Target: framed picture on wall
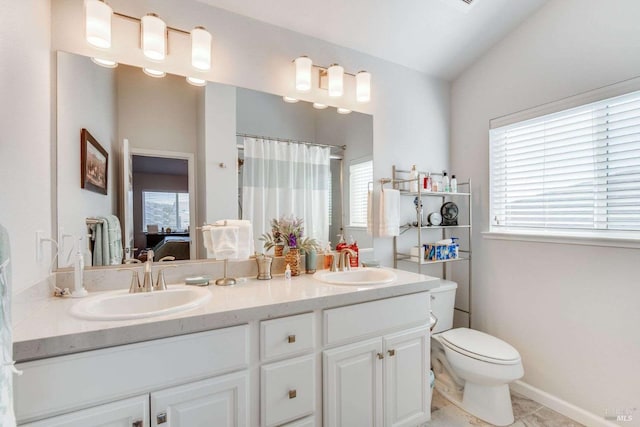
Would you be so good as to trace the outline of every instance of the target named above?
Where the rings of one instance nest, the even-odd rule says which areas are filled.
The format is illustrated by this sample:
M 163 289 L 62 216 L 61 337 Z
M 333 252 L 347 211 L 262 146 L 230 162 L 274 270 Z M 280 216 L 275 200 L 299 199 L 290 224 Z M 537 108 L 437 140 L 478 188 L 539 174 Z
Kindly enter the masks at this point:
M 89 130 L 83 128 L 81 131 L 81 188 L 107 195 L 108 165 L 108 153 L 88 131 Z

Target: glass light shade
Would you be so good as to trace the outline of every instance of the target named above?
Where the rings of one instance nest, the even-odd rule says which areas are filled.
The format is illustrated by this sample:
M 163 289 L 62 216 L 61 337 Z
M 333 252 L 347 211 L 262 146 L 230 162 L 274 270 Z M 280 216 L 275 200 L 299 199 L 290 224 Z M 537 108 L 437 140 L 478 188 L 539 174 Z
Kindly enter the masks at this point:
M 191 32 L 191 42 L 192 50 L 191 54 L 192 60 L 192 66 L 198 70 L 207 71 L 211 69 L 211 60 L 212 56 L 211 52 L 212 42 L 212 35 L 202 27 L 196 27 Z
M 117 61 L 106 59 L 92 57 L 91 59 L 94 63 L 103 67 L 110 68 L 116 68 L 118 65 Z
M 164 71 L 156 70 L 155 69 L 143 68 L 143 72 L 147 75 L 151 77 L 157 78 L 161 78 L 165 76 L 166 74 Z
M 344 89 L 344 68 L 336 64 L 332 64 L 328 69 L 328 93 L 330 97 L 339 97 L 343 95 Z
M 85 36 L 88 43 L 93 46 L 106 49 L 111 47 L 111 20 L 113 12 L 111 8 L 104 2 L 97 0 L 85 0 Z
M 155 61 L 163 61 L 166 56 L 166 23 L 155 14 L 149 14 L 141 18 L 142 32 L 142 49 L 145 57 Z
M 344 108 L 338 107 L 337 110 L 338 113 L 341 114 L 349 114 L 353 111 L 352 110 Z
M 299 100 L 295 98 L 287 96 L 283 96 L 283 98 L 284 102 L 289 103 L 297 103 Z
M 361 71 L 356 74 L 356 98 L 357 102 L 365 103 L 370 101 L 371 97 L 371 74 L 365 71 Z
M 317 103 L 313 103 L 313 107 L 317 109 L 325 109 L 329 106 L 327 104 Z
M 207 82 L 205 81 L 207 80 L 199 78 L 188 76 L 187 75 L 186 80 L 187 82 L 192 85 L 197 86 L 205 86 Z
M 312 60 L 305 56 L 301 56 L 303 57 L 299 57 L 295 60 L 296 74 L 296 90 L 302 92 L 307 92 L 311 90 L 311 80 Z

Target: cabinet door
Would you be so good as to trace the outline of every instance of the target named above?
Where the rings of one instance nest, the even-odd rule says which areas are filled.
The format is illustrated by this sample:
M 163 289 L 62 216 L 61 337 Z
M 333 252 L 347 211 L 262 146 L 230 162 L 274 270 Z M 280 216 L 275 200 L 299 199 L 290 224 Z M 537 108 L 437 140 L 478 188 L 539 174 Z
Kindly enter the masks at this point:
M 430 341 L 429 328 L 425 326 L 390 335 L 383 338 L 385 354 L 384 374 L 385 426 L 415 426 L 429 419 L 430 415 L 429 365 L 430 349 Z
M 373 427 L 382 425 L 382 342 L 379 338 L 343 346 L 323 352 L 323 385 L 324 425 L 330 427 Z
M 82 410 L 36 422 L 25 424 L 21 424 L 21 427 L 85 427 L 89 426 L 112 427 L 147 427 L 149 418 L 149 397 L 146 393 L 145 395 L 139 396 Z
M 248 372 L 241 372 L 234 374 L 226 375 L 175 387 L 157 392 L 151 394 L 151 427 L 238 427 L 248 425 Z

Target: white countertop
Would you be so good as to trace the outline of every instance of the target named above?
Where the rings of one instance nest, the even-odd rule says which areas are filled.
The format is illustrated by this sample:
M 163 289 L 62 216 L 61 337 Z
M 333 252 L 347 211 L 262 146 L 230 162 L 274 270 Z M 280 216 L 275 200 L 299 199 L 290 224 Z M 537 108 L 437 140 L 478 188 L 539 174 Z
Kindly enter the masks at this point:
M 102 348 L 237 325 L 251 321 L 279 317 L 321 309 L 369 301 L 430 290 L 440 285 L 441 279 L 394 269 L 398 280 L 388 284 L 367 286 L 346 286 L 325 284 L 303 274 L 288 281 L 281 276 L 276 276 L 271 280 L 264 281 L 251 278 L 232 286 L 209 286 L 212 297 L 199 307 L 169 315 L 142 319 L 118 321 L 98 321 L 78 319 L 69 314 L 69 308 L 79 300 L 71 298 L 49 298 L 30 313 L 13 313 L 23 320 L 13 326 L 14 358 L 19 362 Z M 17 310 L 29 310 L 29 306 L 19 306 Z M 96 295 L 104 292 L 91 292 Z

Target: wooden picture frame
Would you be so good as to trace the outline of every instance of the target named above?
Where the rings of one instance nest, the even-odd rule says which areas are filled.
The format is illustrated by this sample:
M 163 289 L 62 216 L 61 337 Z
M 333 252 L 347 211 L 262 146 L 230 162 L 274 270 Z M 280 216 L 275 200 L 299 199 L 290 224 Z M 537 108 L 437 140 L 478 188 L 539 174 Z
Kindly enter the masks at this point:
M 108 191 L 108 153 L 89 132 L 88 130 L 83 128 L 81 131 L 81 188 L 107 195 Z

